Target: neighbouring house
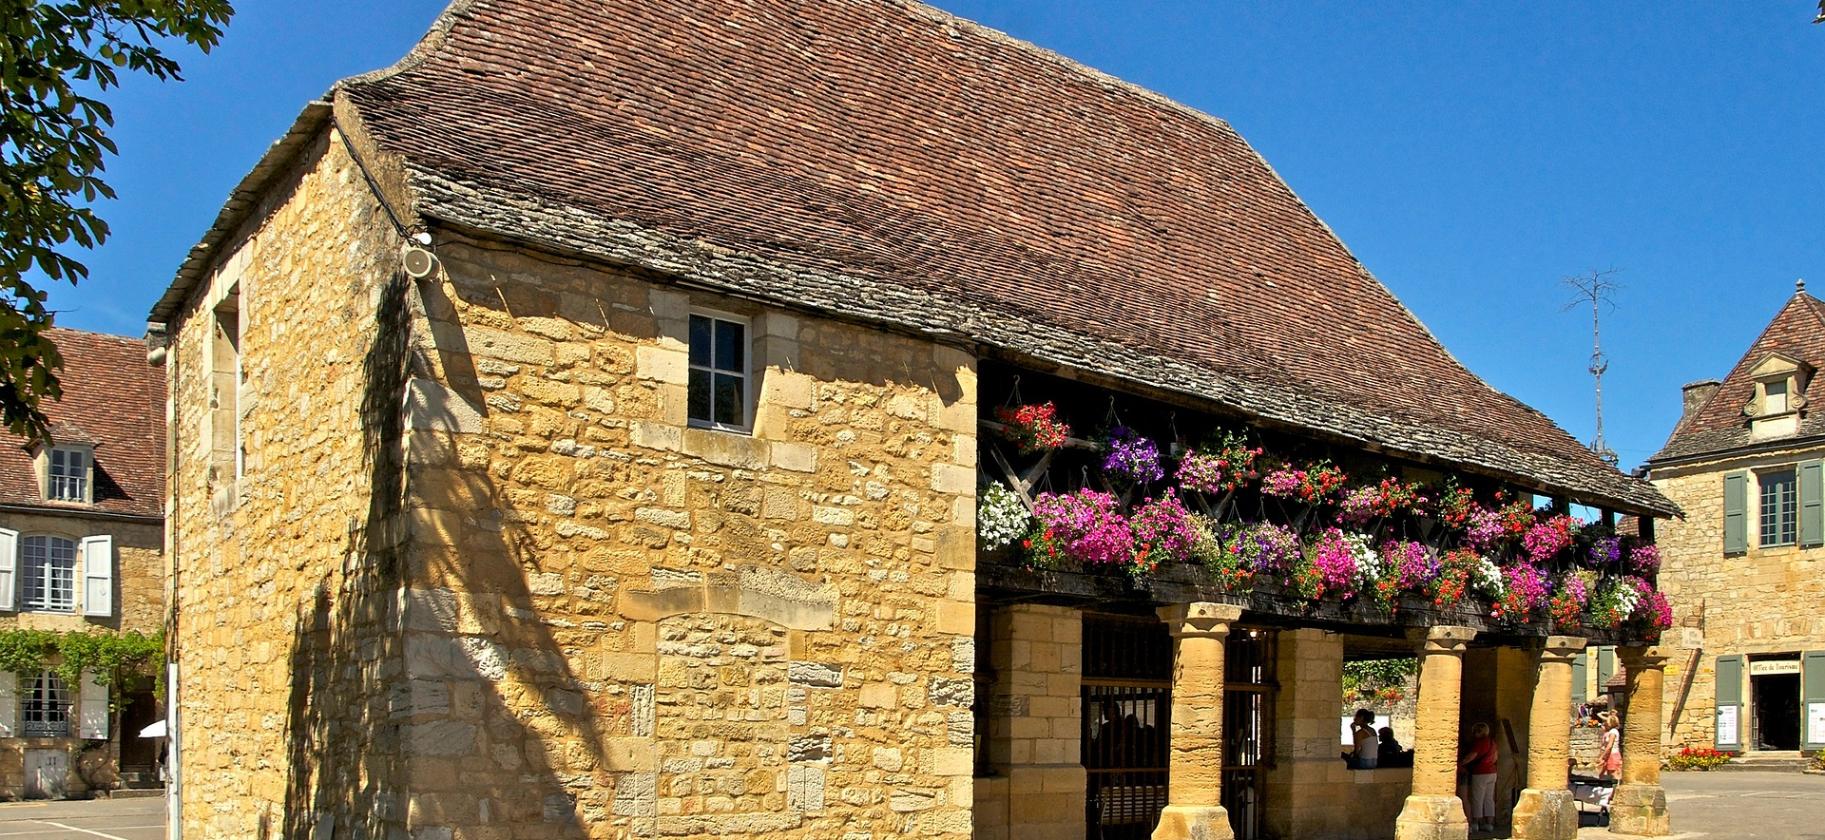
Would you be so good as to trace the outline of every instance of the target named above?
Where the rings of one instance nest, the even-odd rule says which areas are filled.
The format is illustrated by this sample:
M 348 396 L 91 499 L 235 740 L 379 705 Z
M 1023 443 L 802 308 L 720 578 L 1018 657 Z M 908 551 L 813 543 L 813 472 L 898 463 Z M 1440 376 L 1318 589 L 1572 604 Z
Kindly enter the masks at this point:
M 1570 838 L 1577 828 L 1566 777 L 1574 658 L 1587 643 L 1619 645 L 1639 707 L 1658 709 L 1665 604 L 1639 566 L 1675 505 L 1649 483 L 1618 473 L 1548 420 L 1463 369 L 1226 123 L 944 12 L 909 2 L 458 1 L 399 65 L 341 83 L 311 105 L 242 183 L 150 315 L 166 361 L 174 430 L 172 647 L 181 835 L 204 837 L 1346 837 L 1464 838 L 1470 831 L 1452 768 L 1469 727 L 1489 723 L 1500 751 L 1501 821 L 1520 836 Z M 1345 661 L 1421 660 L 1411 766 L 1366 767 L 1341 757 L 1338 712 Z M 1633 714 L 1615 829 L 1664 834 L 1657 716 Z M 1613 533 L 1623 514 L 1642 523 L 1626 540 Z
M 162 718 L 152 679 L 160 662 L 143 663 L 152 673 L 116 674 L 98 660 L 92 669 L 77 661 L 64 670 L 62 657 L 45 651 L 61 633 L 115 638 L 126 632 L 157 636 L 164 618 L 164 371 L 149 364 L 144 340 L 57 328 L 49 333 L 63 357 L 62 398 L 43 407 L 50 421 L 50 440 L 35 443 L 14 435 L 0 451 L 0 641 L 12 666 L 31 660 L 20 672 L 0 671 L 0 798 L 66 798 L 124 787 L 157 787 L 158 740 L 137 737 L 140 730 Z
M 1825 750 L 1825 614 L 1819 609 L 1825 586 L 1816 564 L 1825 558 L 1825 496 L 1821 479 L 1825 457 L 1825 420 L 1811 400 L 1822 393 L 1813 378 L 1825 361 L 1825 304 L 1805 291 L 1803 282 L 1723 380 L 1700 380 L 1684 387 L 1683 414 L 1663 448 L 1644 464 L 1647 477 L 1687 511 L 1688 518 L 1664 525 L 1659 533 L 1664 565 L 1659 579 L 1681 615 L 1680 628 L 1667 635 L 1671 685 L 1666 701 L 1671 747 L 1707 747 L 1749 754 Z

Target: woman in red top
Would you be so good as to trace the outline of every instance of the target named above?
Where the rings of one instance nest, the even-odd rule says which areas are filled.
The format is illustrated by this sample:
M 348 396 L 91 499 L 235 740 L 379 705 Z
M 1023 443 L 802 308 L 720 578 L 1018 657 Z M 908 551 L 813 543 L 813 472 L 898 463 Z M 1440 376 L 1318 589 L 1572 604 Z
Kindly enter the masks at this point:
M 1493 831 L 1495 827 L 1495 786 L 1497 778 L 1498 747 L 1490 736 L 1490 728 L 1486 723 L 1478 722 L 1471 729 L 1472 738 L 1469 750 L 1459 763 L 1460 770 L 1467 770 L 1469 774 L 1469 797 L 1465 804 L 1472 831 Z

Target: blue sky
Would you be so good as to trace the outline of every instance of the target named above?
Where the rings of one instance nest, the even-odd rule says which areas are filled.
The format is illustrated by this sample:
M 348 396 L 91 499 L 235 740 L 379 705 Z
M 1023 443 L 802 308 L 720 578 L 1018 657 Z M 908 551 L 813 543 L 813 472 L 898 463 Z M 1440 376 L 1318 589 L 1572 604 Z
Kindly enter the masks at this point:
M 1474 371 L 1588 440 L 1592 426 L 1588 312 L 1561 310 L 1570 297 L 1560 278 L 1598 268 L 1620 268 L 1616 311 L 1606 315 L 1606 428 L 1626 467 L 1652 454 L 1676 420 L 1681 383 L 1724 374 L 1804 276 L 1825 293 L 1825 97 L 1825 26 L 1811 26 L 1817 3 L 1612 4 L 1119 2 L 1112 0 L 940 0 L 939 5 L 1224 118 L 1236 127 L 1373 271 Z M 135 81 L 114 95 L 121 153 L 107 173 L 123 197 L 103 209 L 116 235 L 89 259 L 92 280 L 51 294 L 63 325 L 137 335 L 149 308 L 232 187 L 310 99 L 344 76 L 384 66 L 408 50 L 444 5 L 440 0 L 278 2 L 245 0 L 220 49 L 206 58 L 190 57 L 182 85 Z

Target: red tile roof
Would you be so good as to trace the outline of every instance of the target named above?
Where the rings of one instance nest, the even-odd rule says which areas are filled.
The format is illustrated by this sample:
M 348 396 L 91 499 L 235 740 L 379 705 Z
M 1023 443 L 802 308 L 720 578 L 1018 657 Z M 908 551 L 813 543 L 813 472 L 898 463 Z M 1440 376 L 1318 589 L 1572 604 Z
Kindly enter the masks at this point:
M 145 344 L 140 339 L 57 328 L 49 332 L 65 362 L 60 376 L 64 398 L 44 407 L 50 419 L 54 440 L 94 444 L 94 506 L 47 502 L 37 480 L 33 458 L 24 439 L 7 434 L 8 442 L 0 447 L 0 503 L 97 510 L 102 512 L 161 516 L 164 506 L 165 399 L 163 369 L 148 364 Z
M 1772 353 L 1782 353 L 1811 365 L 1816 370 L 1825 371 L 1825 304 L 1802 289 L 1795 292 L 1703 405 L 1678 423 L 1663 448 L 1649 460 L 1649 464 L 1724 452 L 1751 444 L 1749 420 L 1741 411 L 1754 395 L 1753 368 Z M 1825 383 L 1815 374 L 1800 394 L 1806 401 L 1796 439 L 1825 435 L 1825 414 L 1818 409 L 1825 401 Z
M 416 212 L 429 219 L 557 251 L 634 264 L 760 299 L 962 338 L 1025 357 L 1189 393 L 1253 416 L 1419 457 L 1439 459 L 1596 503 L 1665 514 L 1678 509 L 1649 485 L 1619 474 L 1542 415 L 1490 387 L 1461 366 L 1226 123 L 1016 40 L 920 4 L 867 0 L 807 4 L 777 0 L 459 0 L 401 65 L 338 86 L 337 122 L 399 161 Z M 220 235 L 211 232 L 152 316 L 168 319 Z M 227 231 L 267 177 L 256 169 L 216 227 Z

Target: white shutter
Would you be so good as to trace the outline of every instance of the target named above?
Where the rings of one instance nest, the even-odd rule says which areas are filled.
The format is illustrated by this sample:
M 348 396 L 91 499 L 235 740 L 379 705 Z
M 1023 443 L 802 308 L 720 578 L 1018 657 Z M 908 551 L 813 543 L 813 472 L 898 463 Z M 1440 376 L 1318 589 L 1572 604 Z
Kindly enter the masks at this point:
M 17 681 L 16 675 L 10 672 L 0 672 L 0 738 L 17 737 L 17 722 L 19 706 L 16 687 Z
M 97 673 L 90 669 L 84 669 L 81 674 L 81 681 L 79 697 L 79 737 L 86 739 L 109 739 L 109 688 L 96 682 Z
M 17 574 L 19 555 L 19 532 L 0 528 L 0 611 L 11 611 L 16 609 Z
M 103 535 L 87 537 L 82 540 L 82 560 L 84 581 L 83 596 L 83 615 L 95 617 L 113 617 L 113 605 L 114 554 L 112 536 Z

